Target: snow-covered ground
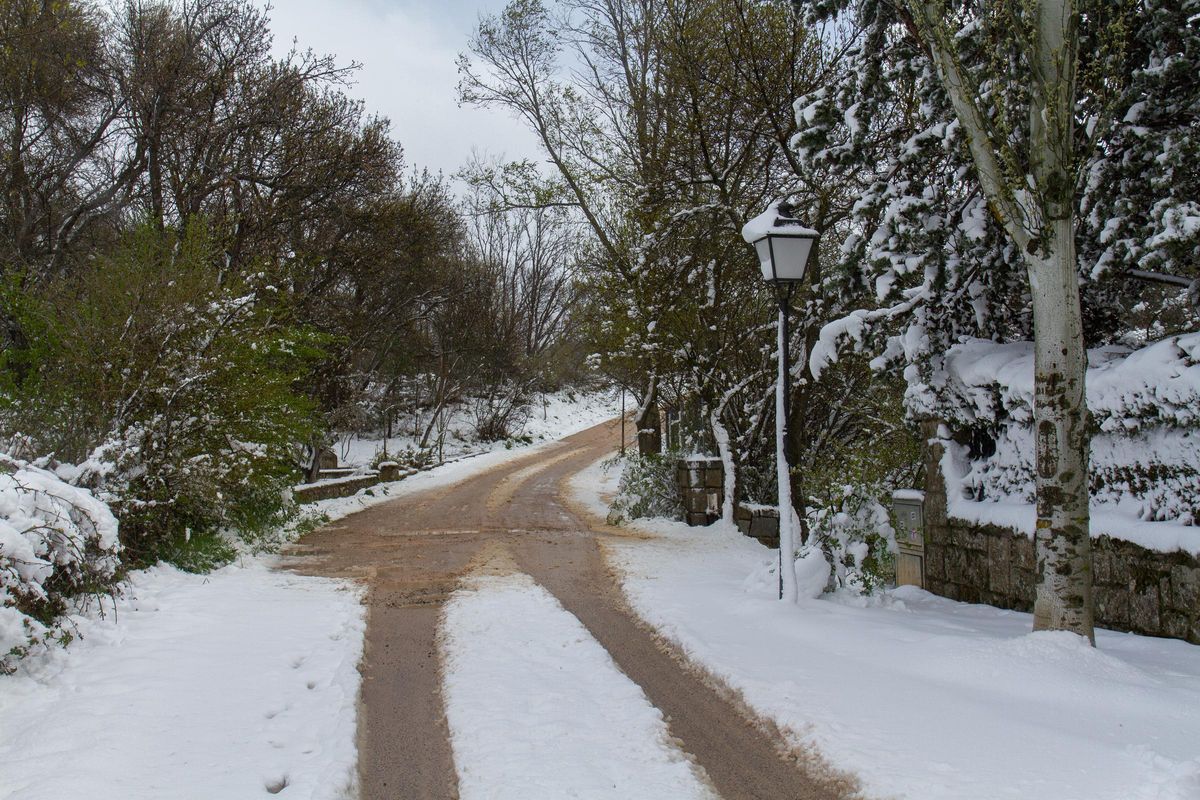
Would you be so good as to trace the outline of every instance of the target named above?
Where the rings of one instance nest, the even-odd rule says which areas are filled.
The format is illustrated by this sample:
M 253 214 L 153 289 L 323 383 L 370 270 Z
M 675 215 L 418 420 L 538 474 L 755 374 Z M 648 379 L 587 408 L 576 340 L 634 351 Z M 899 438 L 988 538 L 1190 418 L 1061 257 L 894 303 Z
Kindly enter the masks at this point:
M 652 539 L 609 540 L 608 555 L 622 575 L 624 590 L 639 615 L 744 696 L 753 708 L 788 729 L 797 742 L 813 745 L 835 766 L 860 775 L 870 796 L 940 800 L 1197 800 L 1200 796 L 1200 647 L 1171 640 L 1098 630 L 1096 649 L 1068 633 L 1031 633 L 1031 615 L 951 601 L 908 586 L 868 602 L 837 596 L 789 606 L 775 600 L 774 552 L 728 528 L 692 528 L 666 520 L 636 522 Z M 604 475 L 597 464 L 573 482 L 580 501 L 602 512 L 601 492 L 612 490 L 615 474 Z
M 443 690 L 462 799 L 519 800 L 546 798 L 715 800 L 716 796 L 688 758 L 673 745 L 661 713 L 651 705 L 639 687 L 623 674 L 578 620 L 526 574 L 511 573 L 471 576 L 445 607 L 442 632 L 442 650 L 446 668 Z
M 356 710 L 364 620 L 359 587 L 349 582 L 300 576 L 272 570 L 273 556 L 246 557 L 240 563 L 207 575 L 190 575 L 165 566 L 134 573 L 119 599 L 72 618 L 77 639 L 67 648 L 51 648 L 21 662 L 16 675 L 0 678 L 0 797 L 5 800 L 112 799 L 233 800 L 280 793 L 293 798 L 356 797 Z M 536 439 L 534 445 L 497 446 L 491 451 L 347 497 L 311 505 L 313 512 L 334 519 L 400 496 L 465 480 L 497 465 L 553 445 Z M 611 399 L 592 395 L 552 404 L 536 433 L 546 438 L 566 436 L 616 416 Z
M 348 798 L 356 795 L 356 709 L 364 618 L 359 591 L 350 583 L 272 571 L 259 560 L 200 577 L 162 566 L 136 573 L 123 598 L 109 604 L 103 618 L 89 614 L 75 618 L 80 638 L 67 649 L 57 649 L 24 663 L 17 674 L 0 680 L 0 797 L 15 800 L 86 798 L 93 800 L 200 800 L 254 798 L 283 791 L 288 798 Z
M 564 392 L 535 395 L 524 424 L 514 431 L 512 439 L 486 443 L 479 442 L 474 432 L 472 415 L 469 406 L 456 406 L 448 409 L 449 417 L 443 455 L 448 459 L 463 455 L 502 450 L 520 443 L 519 437 L 538 443 L 562 438 L 618 416 L 620 412 L 620 390 L 604 390 L 590 393 Z M 332 447 L 342 465 L 358 467 L 371 464 L 384 450 L 383 438 L 360 437 L 354 434 L 343 434 Z M 418 446 L 420 436 L 413 436 L 413 420 L 409 418 L 399 420 L 398 427 L 404 431 L 387 440 L 387 452 L 392 455 Z M 421 429 L 429 420 L 427 414 L 416 422 Z

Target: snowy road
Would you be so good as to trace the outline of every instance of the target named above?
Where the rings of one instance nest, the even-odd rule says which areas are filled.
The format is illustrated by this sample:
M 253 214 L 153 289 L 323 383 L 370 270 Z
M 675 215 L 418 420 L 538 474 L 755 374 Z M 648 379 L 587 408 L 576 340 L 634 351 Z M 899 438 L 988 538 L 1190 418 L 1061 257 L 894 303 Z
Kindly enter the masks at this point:
M 620 430 L 614 421 L 448 486 L 435 487 L 355 514 L 304 538 L 293 568 L 320 575 L 359 578 L 367 585 L 368 615 L 361 704 L 359 773 L 363 798 L 519 798 L 523 800 L 699 798 L 809 800 L 854 797 L 854 782 L 803 751 L 788 751 L 729 694 L 686 665 L 676 651 L 663 645 L 630 613 L 601 556 L 600 539 L 625 537 L 570 501 L 566 480 L 617 446 Z M 480 577 L 480 565 L 493 564 L 498 552 L 509 567 Z
M 700 769 L 671 741 L 665 721 L 637 685 L 624 675 L 581 623 L 513 562 L 505 547 L 485 548 L 483 560 L 446 605 L 442 633 L 445 701 L 462 800 L 584 797 L 589 799 L 668 798 L 675 800 L 718 800 Z
M 874 797 L 944 800 L 1199 800 L 1200 789 L 1200 648 L 1181 642 L 1100 631 L 1097 651 L 1064 634 L 1030 634 L 1028 615 L 957 603 L 906 588 L 870 602 L 838 597 L 789 606 L 774 601 L 770 552 L 731 531 L 652 521 L 616 530 L 601 523 L 603 474 L 593 465 L 619 438 L 617 426 L 608 424 L 524 453 L 499 453 L 406 481 L 392 495 L 333 502 L 358 512 L 306 537 L 281 573 L 256 562 L 198 577 L 159 567 L 137 575 L 132 590 L 105 619 L 80 618 L 82 640 L 0 683 L 0 797 L 14 800 L 286 797 L 337 800 L 464 798 L 615 800 Z

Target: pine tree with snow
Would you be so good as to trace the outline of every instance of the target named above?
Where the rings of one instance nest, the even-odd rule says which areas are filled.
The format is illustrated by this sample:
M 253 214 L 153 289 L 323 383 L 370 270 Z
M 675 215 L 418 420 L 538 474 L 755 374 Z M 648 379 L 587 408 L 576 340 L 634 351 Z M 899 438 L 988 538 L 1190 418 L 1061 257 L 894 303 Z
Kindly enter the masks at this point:
M 847 44 L 843 78 L 796 103 L 800 132 L 794 141 L 802 159 L 836 167 L 862 190 L 854 221 L 840 248 L 846 274 L 875 289 L 877 303 L 826 327 L 811 362 L 816 374 L 836 353 L 836 342 L 875 329 L 892 333 L 877 365 L 902 364 L 912 386 L 927 384 L 949 346 L 967 335 L 1002 341 L 1035 338 L 1039 589 L 1035 609 L 1035 627 L 1069 629 L 1092 638 L 1088 517 L 1088 423 L 1084 395 L 1085 343 L 1105 343 L 1121 333 L 1129 298 L 1141 290 L 1130 278 L 1194 281 L 1200 242 L 1193 169 L 1185 174 L 1200 138 L 1196 121 L 1200 103 L 1197 3 L 1002 3 L 832 0 L 799 3 L 811 23 L 837 25 Z

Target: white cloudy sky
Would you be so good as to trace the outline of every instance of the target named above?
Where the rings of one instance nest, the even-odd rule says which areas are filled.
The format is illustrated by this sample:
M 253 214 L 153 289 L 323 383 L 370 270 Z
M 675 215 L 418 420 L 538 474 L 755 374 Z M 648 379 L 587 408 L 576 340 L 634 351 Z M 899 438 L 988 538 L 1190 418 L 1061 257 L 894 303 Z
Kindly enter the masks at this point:
M 505 112 L 458 107 L 456 101 L 457 70 L 454 59 L 464 50 L 481 12 L 499 12 L 506 0 L 272 0 L 272 24 L 277 52 L 286 52 L 295 39 L 300 47 L 337 55 L 339 63 L 360 62 L 363 66 L 350 93 L 365 100 L 369 111 L 391 118 L 393 134 L 404 146 L 408 164 L 452 173 L 466 161 L 473 148 L 483 153 L 504 154 L 511 158 L 538 157 L 533 137 Z

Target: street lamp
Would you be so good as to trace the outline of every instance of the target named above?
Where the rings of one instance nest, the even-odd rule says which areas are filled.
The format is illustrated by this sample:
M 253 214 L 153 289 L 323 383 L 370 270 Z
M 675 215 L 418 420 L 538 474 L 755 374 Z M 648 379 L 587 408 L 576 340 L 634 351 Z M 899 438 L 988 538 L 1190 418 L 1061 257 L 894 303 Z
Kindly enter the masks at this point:
M 793 521 L 788 452 L 788 431 L 790 388 L 789 324 L 791 299 L 796 286 L 805 276 L 808 259 L 819 234 L 795 217 L 793 207 L 782 201 L 776 201 L 763 213 L 746 223 L 742 230 L 743 238 L 755 247 L 764 280 L 775 289 L 779 310 L 778 337 L 778 376 L 776 384 L 776 447 L 780 541 L 779 558 L 779 598 L 793 602 L 797 601 L 797 587 L 794 562 L 797 534 Z

